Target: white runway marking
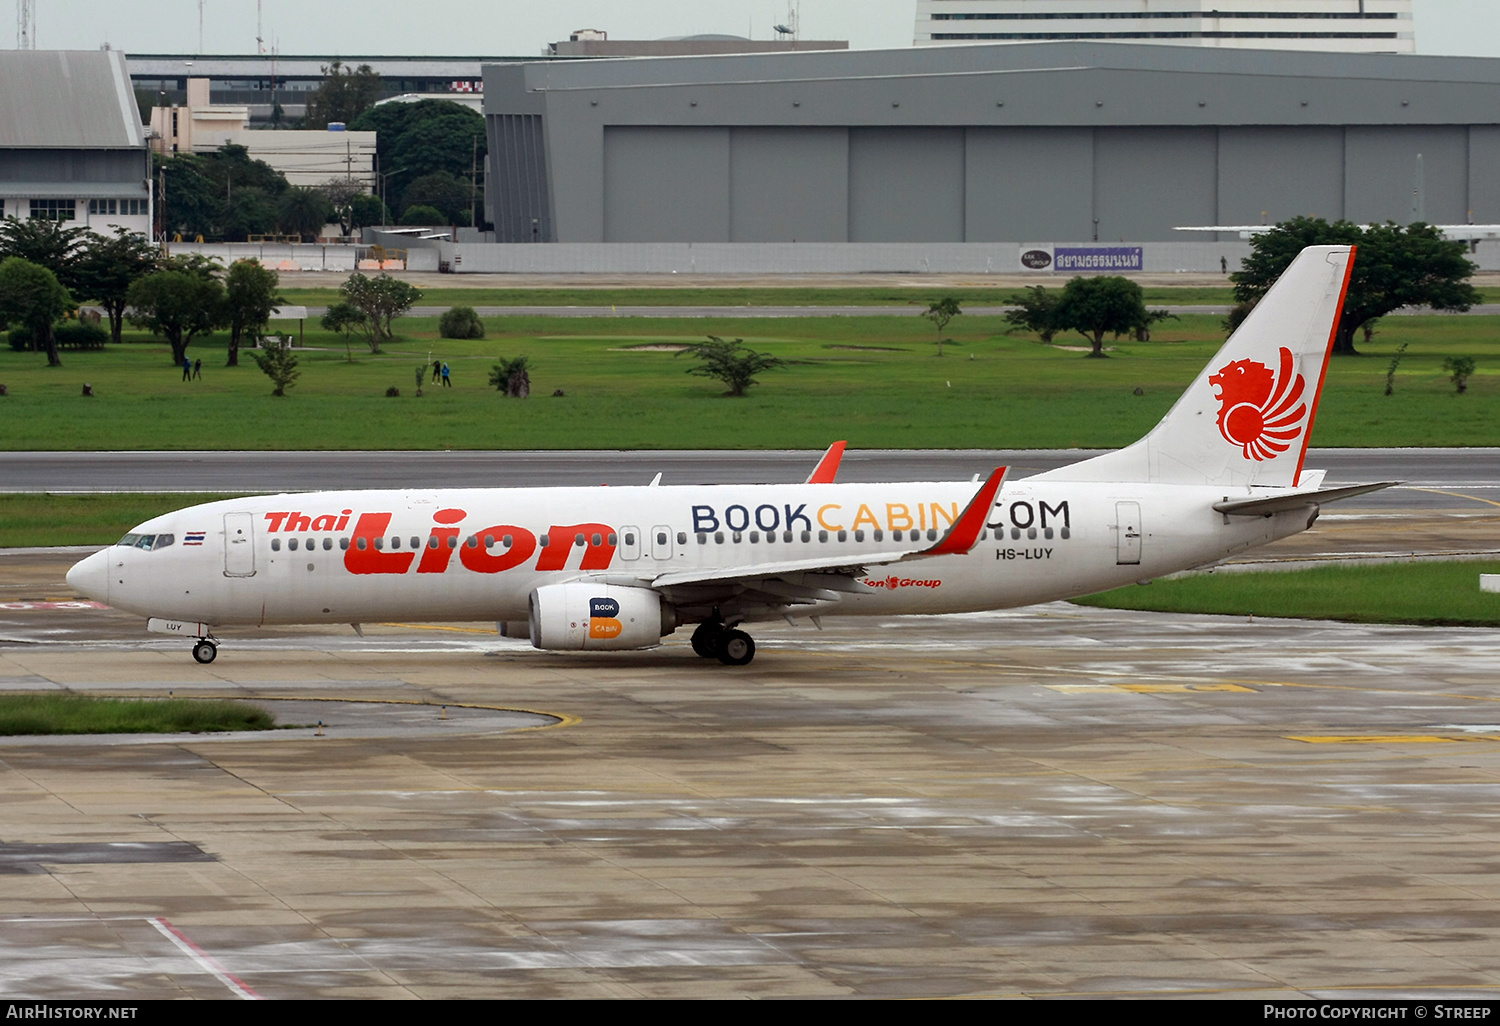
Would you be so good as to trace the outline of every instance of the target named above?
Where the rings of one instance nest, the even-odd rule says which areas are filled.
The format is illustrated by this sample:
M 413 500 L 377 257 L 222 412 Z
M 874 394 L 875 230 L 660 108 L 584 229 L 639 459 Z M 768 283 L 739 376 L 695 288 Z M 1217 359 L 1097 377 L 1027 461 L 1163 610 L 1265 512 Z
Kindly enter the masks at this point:
M 155 917 L 147 920 L 153 927 L 202 969 L 211 974 L 227 987 L 234 994 L 244 1000 L 261 1000 L 260 995 L 226 970 L 214 959 L 200 948 L 176 927 L 162 917 Z

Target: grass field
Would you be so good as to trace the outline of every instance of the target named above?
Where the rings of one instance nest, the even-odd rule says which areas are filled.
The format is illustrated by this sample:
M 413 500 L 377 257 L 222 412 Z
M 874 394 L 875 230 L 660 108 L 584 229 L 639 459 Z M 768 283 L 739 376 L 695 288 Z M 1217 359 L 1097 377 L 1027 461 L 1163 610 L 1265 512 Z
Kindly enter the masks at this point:
M 252 704 L 223 700 L 153 699 L 123 699 L 54 695 L 0 695 L 0 735 L 32 735 L 122 733 L 178 733 L 276 729 L 275 716 L 267 710 Z
M 20 494 L 0 494 L 0 548 L 31 546 L 109 545 L 119 540 L 131 527 L 155 516 L 191 505 L 231 497 L 226 495 L 121 493 L 91 494 Z
M 1456 561 L 1452 562 L 1416 562 L 1371 566 L 1331 566 L 1291 572 L 1244 572 L 1197 574 L 1120 589 L 1077 600 L 1080 605 L 1180 613 L 1203 613 L 1330 620 L 1351 622 L 1488 627 L 1500 626 L 1500 594 L 1479 591 L 1480 573 L 1500 573 L 1500 561 Z
M 404 336 L 378 356 L 356 347 L 350 363 L 340 338 L 309 329 L 298 380 L 286 399 L 272 398 L 268 379 L 247 358 L 239 369 L 224 368 L 223 336 L 190 347 L 205 363 L 203 382 L 184 383 L 164 344 L 141 338 L 94 353 L 66 353 L 61 368 L 47 368 L 41 355 L 0 350 L 0 378 L 11 394 L 0 400 L 0 448 L 83 450 L 167 449 L 820 448 L 841 437 L 857 447 L 1086 447 L 1126 445 L 1156 422 L 1223 341 L 1217 317 L 1188 317 L 1165 324 L 1151 343 L 1118 342 L 1110 360 L 1086 360 L 1079 352 L 1007 335 L 1001 318 L 960 317 L 949 327 L 954 340 L 937 359 L 930 324 L 916 316 L 715 320 L 489 317 L 487 339 L 462 342 L 437 339 L 434 317 L 398 321 Z M 1335 359 L 1330 371 L 1313 445 L 1500 445 L 1500 317 L 1389 317 L 1364 357 Z M 630 347 L 698 341 L 708 334 L 737 337 L 790 363 L 766 373 L 745 399 L 724 399 L 719 383 L 685 373 L 692 363 L 669 352 Z M 485 381 L 497 354 L 531 358 L 532 399 L 506 401 Z M 1472 355 L 1479 367 L 1466 396 L 1456 396 L 1440 367 L 1447 355 Z M 424 384 L 425 397 L 414 397 L 414 368 L 437 357 L 452 365 L 453 389 Z M 1392 398 L 1381 394 L 1389 355 L 1403 341 L 1409 345 Z M 96 397 L 80 396 L 86 381 Z

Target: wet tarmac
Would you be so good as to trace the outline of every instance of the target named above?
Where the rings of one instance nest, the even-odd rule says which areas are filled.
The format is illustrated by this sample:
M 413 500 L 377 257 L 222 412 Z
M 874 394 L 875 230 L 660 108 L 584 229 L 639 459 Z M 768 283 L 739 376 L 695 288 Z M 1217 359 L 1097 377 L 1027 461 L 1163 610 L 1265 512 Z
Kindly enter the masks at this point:
M 0 996 L 34 998 L 1018 996 L 1485 997 L 1500 995 L 1500 631 L 1121 613 L 1057 604 L 999 613 L 758 627 L 756 662 L 734 670 L 696 658 L 682 636 L 650 653 L 544 654 L 469 624 L 226 632 L 217 662 L 199 667 L 181 642 L 144 634 L 138 619 L 73 600 L 57 572 L 76 556 L 58 551 L 0 554 L 0 690 L 243 697 L 271 702 L 286 722 L 326 726 L 253 735 L 8 741 L 0 750 Z M 1262 553 L 1270 559 L 1500 548 L 1495 522 L 1456 500 L 1452 510 L 1355 510 Z

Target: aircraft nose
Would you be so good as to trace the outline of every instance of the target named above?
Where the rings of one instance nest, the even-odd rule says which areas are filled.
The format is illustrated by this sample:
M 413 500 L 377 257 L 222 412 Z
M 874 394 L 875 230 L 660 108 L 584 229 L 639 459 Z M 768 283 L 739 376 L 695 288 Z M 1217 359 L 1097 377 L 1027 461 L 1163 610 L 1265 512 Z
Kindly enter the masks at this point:
M 67 573 L 66 580 L 70 587 L 87 597 L 96 601 L 107 602 L 109 573 L 108 550 L 95 553 L 74 565 Z

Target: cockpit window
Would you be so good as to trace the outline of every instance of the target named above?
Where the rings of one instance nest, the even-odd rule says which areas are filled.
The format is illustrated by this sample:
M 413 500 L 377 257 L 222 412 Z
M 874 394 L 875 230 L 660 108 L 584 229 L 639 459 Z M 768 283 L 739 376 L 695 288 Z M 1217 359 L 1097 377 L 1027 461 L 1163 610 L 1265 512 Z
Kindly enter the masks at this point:
M 175 536 L 171 534 L 150 534 L 128 533 L 117 544 L 118 546 L 138 548 L 149 551 L 163 548 L 173 545 L 175 541 Z

